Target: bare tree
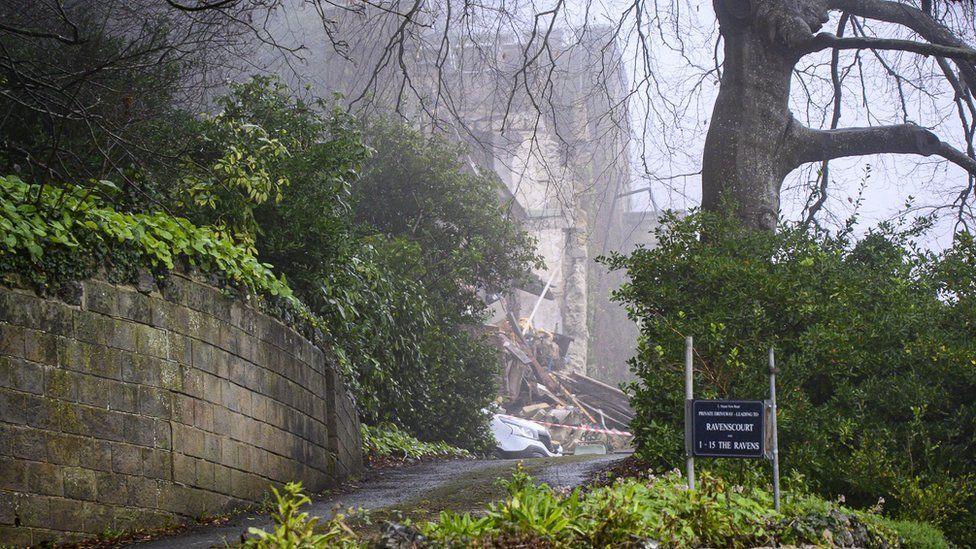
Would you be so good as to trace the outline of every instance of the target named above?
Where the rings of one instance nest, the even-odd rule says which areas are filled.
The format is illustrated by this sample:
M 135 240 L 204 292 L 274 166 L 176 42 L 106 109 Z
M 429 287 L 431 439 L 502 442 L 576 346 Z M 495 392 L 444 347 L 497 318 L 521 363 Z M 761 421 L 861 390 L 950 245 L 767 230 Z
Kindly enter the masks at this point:
M 180 154 L 179 143 L 169 143 L 159 123 L 176 107 L 199 113 L 210 90 L 220 85 L 221 75 L 240 68 L 255 43 L 265 42 L 281 53 L 298 53 L 299 47 L 281 44 L 264 28 L 270 16 L 280 5 L 279 0 L 160 1 L 150 0 L 0 0 L 0 158 L 7 169 L 18 171 L 38 183 L 105 178 L 121 179 L 136 192 L 147 182 L 133 182 L 130 168 L 172 160 Z
M 782 184 L 786 175 L 803 164 L 845 157 L 884 153 L 938 155 L 976 176 L 976 162 L 972 154 L 972 133 L 968 134 L 968 153 L 955 148 L 924 127 L 909 123 L 871 127 L 837 128 L 838 115 L 833 117 L 830 130 L 807 127 L 795 118 L 789 108 L 791 85 L 797 64 L 806 55 L 826 49 L 843 50 L 903 51 L 939 58 L 958 93 L 958 100 L 972 105 L 971 89 L 976 82 L 976 52 L 930 15 L 910 5 L 886 0 L 715 0 L 715 6 L 725 47 L 724 71 L 705 146 L 702 181 L 704 209 L 717 209 L 724 194 L 735 199 L 744 222 L 757 228 L 772 229 L 778 217 Z M 914 31 L 921 40 L 911 40 L 816 33 L 828 19 L 828 10 L 841 10 L 843 23 L 856 16 L 901 25 Z M 962 208 L 968 203 L 973 188 L 971 184 L 959 201 Z M 959 114 L 964 118 L 974 112 L 964 109 Z M 947 64 L 954 63 L 961 78 Z
M 784 180 L 792 171 L 810 191 L 802 216 L 812 223 L 828 209 L 833 159 L 886 153 L 934 156 L 962 168 L 966 183 L 957 185 L 958 178 L 931 178 L 930 184 L 941 184 L 939 203 L 926 204 L 931 210 L 951 214 L 965 228 L 972 220 L 974 119 L 973 78 L 973 7 L 967 3 L 902 0 L 713 0 L 714 15 L 693 0 L 624 0 L 608 3 L 550 0 L 476 3 L 445 0 L 423 2 L 407 0 L 363 5 L 361 11 L 326 11 L 326 20 L 352 45 L 343 61 L 353 66 L 332 81 L 347 92 L 353 106 L 368 110 L 391 105 L 406 118 L 454 132 L 489 149 L 512 146 L 503 139 L 488 142 L 463 102 L 492 102 L 490 123 L 496 136 L 528 120 L 530 129 L 553 123 L 561 140 L 574 139 L 559 118 L 566 111 L 555 78 L 575 51 L 588 51 L 586 73 L 597 76 L 584 95 L 603 99 L 603 118 L 643 137 L 631 146 L 645 179 L 659 186 L 701 177 L 703 207 L 716 209 L 727 194 L 738 203 L 743 220 L 756 227 L 771 228 L 779 215 Z M 701 163 L 691 169 L 668 170 L 666 160 L 691 155 L 688 139 L 705 137 Z M 608 91 L 621 71 L 612 64 L 624 64 L 630 79 L 622 94 Z M 854 120 L 866 127 L 843 128 L 841 120 Z M 629 106 L 647 116 L 636 120 L 626 113 Z M 829 21 L 837 27 L 833 33 L 818 32 Z M 648 148 L 651 140 L 661 148 L 656 158 Z M 670 70 L 678 64 L 685 72 L 677 79 Z M 959 129 L 947 129 L 953 116 Z M 717 98 L 709 89 L 718 84 Z

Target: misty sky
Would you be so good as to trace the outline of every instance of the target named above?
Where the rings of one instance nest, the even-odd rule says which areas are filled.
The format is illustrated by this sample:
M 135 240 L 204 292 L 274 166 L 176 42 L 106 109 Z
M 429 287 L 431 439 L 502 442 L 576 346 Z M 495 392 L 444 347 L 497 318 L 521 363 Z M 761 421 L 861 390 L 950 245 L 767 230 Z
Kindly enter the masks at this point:
M 650 54 L 655 81 L 640 88 L 631 103 L 635 188 L 651 186 L 659 206 L 681 209 L 700 204 L 700 178 L 695 176 L 655 182 L 643 169 L 642 152 L 651 176 L 662 178 L 698 171 L 711 107 L 718 90 L 718 75 L 701 76 L 714 66 L 713 49 L 718 36 L 711 0 L 681 1 L 683 20 L 662 22 L 663 31 L 655 32 Z M 905 77 L 902 87 L 908 118 L 903 113 L 897 83 L 871 53 L 862 53 L 858 66 L 854 52 L 841 52 L 841 72 L 846 71 L 841 127 L 913 122 L 933 129 L 942 139 L 964 150 L 964 143 L 951 89 L 933 61 L 909 53 L 883 52 L 881 57 L 888 66 Z M 854 208 L 852 202 L 863 188 L 862 229 L 900 214 L 910 196 L 918 208 L 949 203 L 967 182 L 966 171 L 935 157 L 880 155 L 831 161 L 830 212 L 820 219 L 835 223 L 846 218 Z M 809 72 L 802 82 L 794 76 L 792 109 L 796 118 L 813 127 L 829 127 L 832 108 L 828 51 L 806 57 L 798 67 Z M 781 214 L 790 219 L 798 219 L 808 195 L 799 185 L 816 178 L 816 166 L 809 165 L 792 173 L 785 183 Z M 623 37 L 632 79 L 639 80 L 647 73 L 636 33 Z M 950 244 L 954 221 L 951 217 L 940 222 L 931 235 L 929 245 L 937 249 Z M 865 26 L 883 36 L 915 38 L 911 33 L 885 24 Z M 662 112 L 662 95 L 677 105 L 673 112 Z M 608 5 L 605 15 L 591 18 L 592 24 L 621 11 Z M 823 30 L 836 32 L 837 13 Z M 646 197 L 635 197 L 635 207 L 648 207 Z M 909 81 L 924 82 L 924 87 L 915 90 Z M 648 108 L 648 89 L 653 106 Z

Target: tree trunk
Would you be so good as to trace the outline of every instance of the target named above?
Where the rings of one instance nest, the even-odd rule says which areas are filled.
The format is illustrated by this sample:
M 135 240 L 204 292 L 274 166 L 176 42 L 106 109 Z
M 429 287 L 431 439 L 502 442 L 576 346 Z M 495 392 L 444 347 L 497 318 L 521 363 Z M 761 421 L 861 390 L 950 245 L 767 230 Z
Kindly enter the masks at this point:
M 792 71 L 799 57 L 796 52 L 826 20 L 826 7 L 814 0 L 713 0 L 724 43 L 725 59 L 719 94 L 714 107 L 705 143 L 702 177 L 702 205 L 704 210 L 717 211 L 727 205 L 733 207 L 744 224 L 759 229 L 774 230 L 778 218 L 781 185 L 786 175 L 795 167 L 794 132 L 795 121 L 788 107 Z

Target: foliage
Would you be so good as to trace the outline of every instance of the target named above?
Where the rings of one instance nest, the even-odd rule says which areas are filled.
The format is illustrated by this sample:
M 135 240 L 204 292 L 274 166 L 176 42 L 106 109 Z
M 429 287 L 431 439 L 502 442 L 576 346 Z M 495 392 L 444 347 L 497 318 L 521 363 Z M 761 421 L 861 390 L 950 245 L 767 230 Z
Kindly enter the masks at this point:
M 976 247 L 970 234 L 958 234 L 952 248 L 938 254 L 919 250 L 912 240 L 925 230 L 924 225 L 906 227 L 882 226 L 856 241 L 849 227 L 835 236 L 787 225 L 775 233 L 746 230 L 733 219 L 698 213 L 682 218 L 668 214 L 656 232 L 659 246 L 605 260 L 611 267 L 626 269 L 631 280 L 617 294 L 641 329 L 638 354 L 631 367 L 639 379 L 631 388 L 637 416 L 634 426 L 641 456 L 662 467 L 680 464 L 682 449 L 683 335 L 695 335 L 696 391 L 700 398 L 758 398 L 768 392 L 766 352 L 771 345 L 778 351 L 780 406 L 779 428 L 783 468 L 801 473 L 820 494 L 843 495 L 854 505 L 869 506 L 882 496 L 891 515 L 936 523 L 958 544 L 976 544 L 976 405 L 972 399 L 976 384 Z
M 437 443 L 423 442 L 405 432 L 394 424 L 388 423 L 376 426 L 362 425 L 361 431 L 364 451 L 370 461 L 375 461 L 388 459 L 401 460 L 413 460 L 447 458 L 469 458 L 473 456 L 466 450 L 452 446 L 442 442 Z
M 183 219 L 159 212 L 147 213 L 122 213 L 108 206 L 89 189 L 66 185 L 60 188 L 27 184 L 14 175 L 0 178 L 0 269 L 9 275 L 16 273 L 41 292 L 45 292 L 65 281 L 63 274 L 72 273 L 78 278 L 92 274 L 97 268 L 115 263 L 130 269 L 143 266 L 166 270 L 172 269 L 179 258 L 206 270 L 220 272 L 233 283 L 266 295 L 279 296 L 304 313 L 285 281 L 273 275 L 270 265 L 261 262 L 246 249 L 207 227 L 199 227 Z M 107 192 L 115 188 L 111 182 L 102 181 L 98 184 Z
M 456 149 L 393 126 L 377 156 L 397 154 L 406 146 L 416 155 L 412 167 L 437 160 L 436 171 L 398 181 L 401 193 L 433 183 L 451 196 L 438 196 L 441 218 L 422 213 L 413 223 L 427 235 L 406 234 L 357 214 L 370 207 L 389 217 L 409 216 L 398 209 L 401 196 L 371 197 L 368 206 L 355 203 L 369 193 L 356 189 L 381 184 L 377 178 L 361 179 L 362 167 L 371 153 L 351 116 L 324 100 L 299 98 L 274 78 L 259 77 L 231 86 L 228 94 L 215 100 L 218 110 L 214 116 L 195 117 L 174 109 L 166 121 L 152 127 L 160 140 L 181 143 L 179 168 L 168 164 L 128 172 L 127 178 L 139 178 L 169 210 L 132 201 L 112 183 L 29 186 L 12 177 L 6 182 L 3 273 L 16 273 L 40 290 L 87 277 L 103 266 L 121 281 L 134 279 L 140 267 L 170 268 L 182 258 L 208 272 L 220 272 L 230 283 L 282 298 L 303 319 L 320 329 L 336 355 L 366 423 L 393 422 L 428 441 L 439 440 L 479 450 L 491 443 L 483 410 L 492 400 L 497 357 L 469 328 L 483 310 L 473 291 L 498 286 L 521 270 L 530 244 L 504 217 L 485 181 L 462 175 Z M 446 229 L 445 215 L 463 215 L 464 234 Z M 512 252 L 493 248 L 495 244 L 512 244 Z M 398 148 L 399 138 L 412 140 Z
M 293 482 L 285 485 L 280 492 L 274 488 L 271 489 L 276 502 L 270 516 L 275 527 L 271 533 L 255 527 L 248 528 L 250 536 L 241 546 L 247 549 L 322 549 L 336 547 L 358 547 L 362 545 L 356 541 L 356 534 L 346 525 L 342 514 L 338 514 L 322 526 L 319 526 L 319 517 L 311 517 L 305 512 L 299 512 L 302 506 L 310 503 L 310 499 L 302 493 L 302 486 L 300 482 Z
M 766 490 L 732 485 L 704 471 L 696 490 L 688 490 L 684 479 L 676 472 L 645 478 L 618 479 L 615 483 L 583 493 L 578 489 L 567 492 L 556 491 L 544 484 L 538 485 L 519 468 L 505 484 L 508 495 L 503 501 L 490 505 L 482 517 L 443 511 L 437 520 L 423 525 L 423 531 L 434 543 L 451 546 L 492 545 L 491 541 L 515 535 L 522 539 L 533 539 L 539 545 L 562 547 L 644 546 L 652 540 L 664 547 L 746 547 L 794 544 L 830 545 L 831 541 L 848 542 L 848 546 L 877 547 L 914 547 L 928 539 L 940 547 L 938 529 L 920 524 L 915 529 L 883 518 L 874 512 L 858 511 L 810 495 L 788 493 L 782 513 L 773 510 L 771 496 Z
M 296 294 L 318 316 L 337 354 L 366 423 L 394 422 L 425 441 L 442 441 L 476 450 L 488 445 L 487 416 L 481 412 L 491 401 L 497 358 L 469 329 L 483 308 L 473 291 L 501 285 L 524 269 L 530 242 L 502 215 L 491 187 L 462 173 L 457 150 L 441 142 L 427 140 L 411 130 L 388 125 L 373 154 L 350 117 L 323 100 L 302 100 L 274 79 L 258 78 L 232 86 L 228 96 L 218 99 L 220 114 L 204 122 L 191 166 L 221 166 L 227 155 L 242 156 L 243 176 L 223 168 L 206 168 L 188 188 L 192 196 L 206 196 L 201 208 L 193 208 L 192 219 L 216 219 L 253 239 L 258 254 L 286 277 Z M 401 159 L 412 168 L 393 184 L 379 177 Z M 429 189 L 423 210 L 413 210 L 402 197 Z M 395 220 L 407 220 L 422 231 L 413 233 L 401 231 Z M 464 230 L 448 228 L 449 215 L 458 215 Z M 250 142 L 244 143 L 234 128 L 250 128 Z M 249 228 L 247 209 L 253 213 L 254 228 Z M 512 246 L 511 250 L 493 248 L 496 244 Z M 432 170 L 415 171 L 428 162 Z M 253 196 L 253 188 L 268 190 Z
M 379 119 L 366 124 L 365 139 L 376 152 L 365 165 L 362 181 L 354 188 L 356 218 L 358 222 L 388 236 L 402 237 L 419 244 L 426 269 L 421 279 L 436 302 L 445 304 L 440 309 L 457 317 L 459 321 L 478 321 L 484 306 L 475 291 L 497 292 L 526 277 L 529 266 L 538 261 L 534 242 L 500 204 L 496 190 L 500 184 L 491 171 L 470 170 L 464 159 L 467 153 L 462 145 L 448 142 L 441 137 L 425 134 L 401 123 Z
M 207 166 L 200 166 L 195 162 L 189 163 L 182 181 L 183 191 L 193 205 L 215 211 L 204 216 L 210 224 L 227 233 L 236 241 L 253 248 L 257 230 L 253 209 L 271 199 L 275 203 L 281 201 L 283 188 L 289 183 L 277 165 L 288 155 L 288 149 L 282 141 L 285 132 L 280 128 L 273 137 L 262 126 L 237 120 L 222 112 L 202 125 L 207 130 L 202 139 L 217 145 L 216 157 L 209 161 Z
M 949 544 L 944 535 L 938 528 L 927 523 L 906 520 L 904 521 L 889 521 L 890 525 L 897 533 L 904 547 L 915 549 L 936 549 L 949 547 Z

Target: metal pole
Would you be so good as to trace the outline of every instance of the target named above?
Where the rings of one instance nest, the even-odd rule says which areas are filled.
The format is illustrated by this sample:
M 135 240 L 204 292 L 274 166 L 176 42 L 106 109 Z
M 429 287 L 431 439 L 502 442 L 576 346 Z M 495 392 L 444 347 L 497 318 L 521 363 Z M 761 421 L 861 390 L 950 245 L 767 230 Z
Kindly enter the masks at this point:
M 772 446 L 773 479 L 774 501 L 774 507 L 776 511 L 780 511 L 780 482 L 777 419 L 776 386 L 776 376 L 777 370 L 775 363 L 774 348 L 769 348 L 769 367 L 770 389 L 771 414 Z
M 685 357 L 685 395 L 686 403 L 685 407 L 686 437 L 691 437 L 691 427 L 692 418 L 690 417 L 691 411 L 690 401 L 694 399 L 693 392 L 693 336 L 687 336 L 685 342 L 686 342 Z M 686 465 L 688 484 L 689 489 L 695 490 L 695 474 L 693 453 L 690 438 L 686 442 Z

